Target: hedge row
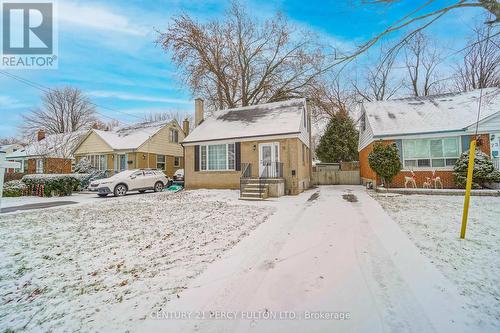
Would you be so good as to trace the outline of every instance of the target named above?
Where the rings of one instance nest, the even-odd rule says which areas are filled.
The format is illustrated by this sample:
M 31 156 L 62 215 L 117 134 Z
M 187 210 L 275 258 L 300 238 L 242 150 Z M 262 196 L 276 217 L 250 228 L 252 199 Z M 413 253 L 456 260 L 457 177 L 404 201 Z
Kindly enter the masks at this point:
M 24 176 L 22 180 L 26 185 L 30 192 L 36 189 L 38 185 L 43 185 L 43 194 L 48 197 L 55 196 L 68 196 L 72 194 L 73 190 L 79 189 L 80 181 L 80 174 L 34 174 Z

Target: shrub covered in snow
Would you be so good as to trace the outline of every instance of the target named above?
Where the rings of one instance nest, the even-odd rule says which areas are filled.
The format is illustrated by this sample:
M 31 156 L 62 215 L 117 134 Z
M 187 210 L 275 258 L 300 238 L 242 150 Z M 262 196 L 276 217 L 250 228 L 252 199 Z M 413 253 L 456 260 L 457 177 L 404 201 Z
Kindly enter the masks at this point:
M 478 148 L 477 148 L 475 152 L 473 175 L 473 188 L 489 188 L 488 184 L 500 182 L 500 172 L 496 170 L 490 157 Z M 469 155 L 469 151 L 463 152 L 457 161 L 454 167 L 454 175 L 455 183 L 459 186 L 465 188 L 466 184 L 467 174 Z
M 402 167 L 399 155 L 397 146 L 394 144 L 385 145 L 377 142 L 374 146 L 373 151 L 369 153 L 368 159 L 370 167 L 374 170 L 379 177 L 381 177 L 386 187 L 391 183 L 392 179 L 395 175 L 399 173 Z
M 99 179 L 107 178 L 108 176 L 107 171 L 102 171 L 97 169 L 92 166 L 88 159 L 84 157 L 76 164 L 74 169 L 76 173 L 75 175 L 80 181 L 78 188 L 78 190 L 86 189 L 92 181 Z
M 21 180 L 13 180 L 5 183 L 4 182 L 3 195 L 5 197 L 17 197 L 22 196 L 27 187 L 26 186 Z
M 73 174 L 35 174 L 24 176 L 22 180 L 28 187 L 32 191 L 39 185 L 44 185 L 44 196 L 67 196 L 72 194 L 73 190 L 79 186 L 80 180 Z

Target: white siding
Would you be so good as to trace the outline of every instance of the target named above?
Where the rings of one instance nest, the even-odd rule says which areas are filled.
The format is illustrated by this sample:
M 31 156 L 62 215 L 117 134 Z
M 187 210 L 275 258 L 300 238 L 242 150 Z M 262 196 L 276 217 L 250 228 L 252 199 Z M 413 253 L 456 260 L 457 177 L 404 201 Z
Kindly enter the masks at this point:
M 360 151 L 367 146 L 373 141 L 373 132 L 369 121 L 369 117 L 365 117 L 365 130 L 363 131 L 362 132 L 361 123 L 359 129 L 359 134 L 358 151 Z M 365 111 L 363 106 L 362 108 L 361 115 L 365 114 Z
M 499 114 L 492 116 L 489 118 L 485 119 L 479 123 L 479 132 L 496 132 L 500 131 L 500 112 Z M 468 134 L 469 133 L 474 133 L 476 128 L 475 124 L 471 126 L 467 129 Z
M 300 128 L 300 132 L 298 136 L 301 141 L 309 148 L 311 148 L 310 147 L 309 138 L 310 140 L 309 131 L 309 126 L 306 127 L 304 121 L 304 115 L 301 116 Z M 305 104 L 304 108 L 304 112 L 308 112 L 308 108 Z M 307 117 L 307 118 L 310 123 L 311 119 L 310 115 L 307 116 Z

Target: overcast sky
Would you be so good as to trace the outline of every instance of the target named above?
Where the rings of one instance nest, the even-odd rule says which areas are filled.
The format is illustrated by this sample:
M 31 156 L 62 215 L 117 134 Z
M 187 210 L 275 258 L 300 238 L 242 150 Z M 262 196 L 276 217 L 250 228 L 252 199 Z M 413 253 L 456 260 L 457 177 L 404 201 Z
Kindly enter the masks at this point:
M 183 12 L 191 15 L 202 21 L 222 16 L 229 2 L 208 0 L 202 1 L 152 1 L 129 0 L 111 1 L 73 1 L 59 0 L 58 6 L 59 66 L 57 70 L 10 70 L 10 72 L 45 86 L 52 87 L 71 85 L 79 87 L 99 105 L 98 110 L 109 117 L 132 123 L 138 119 L 111 110 L 118 110 L 140 116 L 145 113 L 163 111 L 191 112 L 193 108 L 193 97 L 179 79 L 175 68 L 161 48 L 155 45 L 156 29 L 164 30 L 172 16 Z M 347 50 L 351 47 L 369 39 L 406 13 L 419 1 L 408 0 L 391 7 L 360 4 L 361 0 L 258 1 L 244 2 L 253 16 L 260 18 L 271 15 L 280 10 L 296 25 L 316 32 L 323 40 Z M 0 74 L 0 137 L 17 135 L 17 127 L 21 121 L 21 114 L 40 104 L 41 91 Z M 464 39 L 482 12 L 476 9 L 468 9 L 450 13 L 428 31 L 450 52 L 461 48 L 465 43 Z M 439 3 L 448 3 L 452 1 L 435 1 Z

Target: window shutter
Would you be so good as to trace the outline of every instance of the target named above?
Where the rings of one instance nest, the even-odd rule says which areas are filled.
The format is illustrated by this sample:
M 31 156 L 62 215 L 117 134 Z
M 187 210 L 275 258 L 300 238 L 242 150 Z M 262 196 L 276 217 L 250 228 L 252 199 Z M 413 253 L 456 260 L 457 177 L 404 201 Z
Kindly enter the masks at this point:
M 404 165 L 403 160 L 403 150 L 402 139 L 397 139 L 399 140 L 395 140 L 395 143 L 397 147 L 400 160 L 401 164 Z
M 235 170 L 237 171 L 241 171 L 241 143 L 239 142 L 235 142 Z
M 472 136 L 470 135 L 462 135 L 461 138 L 462 152 L 468 151 L 470 148 L 470 142 L 472 138 Z
M 195 145 L 194 154 L 195 154 L 194 159 L 194 169 L 195 171 L 199 171 L 200 167 L 199 159 L 200 157 L 200 147 L 199 145 Z

